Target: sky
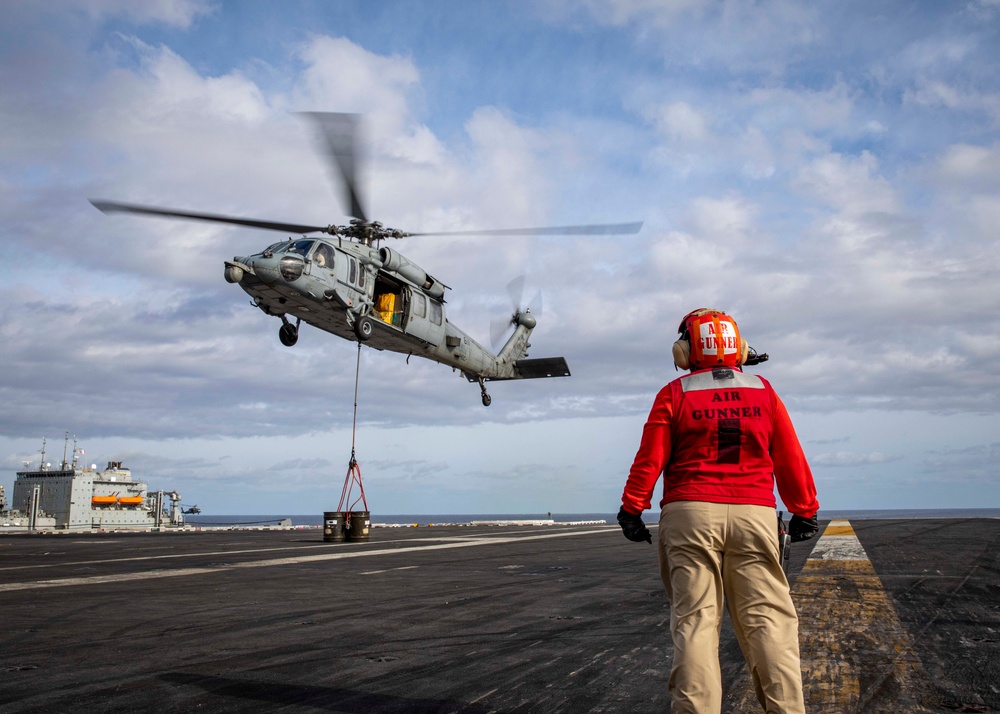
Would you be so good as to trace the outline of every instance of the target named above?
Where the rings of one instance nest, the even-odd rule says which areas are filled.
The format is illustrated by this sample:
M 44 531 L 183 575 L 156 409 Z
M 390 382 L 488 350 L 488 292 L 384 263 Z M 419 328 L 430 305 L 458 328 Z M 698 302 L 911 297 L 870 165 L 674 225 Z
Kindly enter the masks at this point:
M 768 363 L 747 369 L 769 379 L 787 406 L 815 475 L 821 509 L 1000 508 L 1000 1 L 668 0 L 406 1 L 8 0 L 0 5 L 0 346 L 0 482 L 9 493 L 22 462 L 59 461 L 75 437 L 85 462 L 123 461 L 153 490 L 173 490 L 211 514 L 310 514 L 337 509 L 353 448 L 362 472 L 367 507 L 374 514 L 614 513 L 655 393 L 677 375 L 669 353 L 680 317 L 698 306 L 727 310 Z M 311 225 L 347 222 L 343 193 L 300 112 L 352 112 L 365 116 L 359 180 L 371 218 L 410 232 L 644 221 L 637 236 L 416 237 L 391 245 L 449 287 L 448 319 L 488 346 L 490 321 L 511 313 L 507 284 L 526 275 L 525 301 L 542 294 L 531 357 L 565 356 L 570 378 L 491 383 L 492 406 L 482 407 L 478 387 L 443 365 L 366 348 L 360 354 L 356 432 L 353 426 L 356 344 L 304 325 L 293 349 L 277 341 L 279 321 L 252 307 L 246 294 L 223 279 L 223 263 L 287 237 L 256 229 L 97 212 L 87 199 L 97 198 Z

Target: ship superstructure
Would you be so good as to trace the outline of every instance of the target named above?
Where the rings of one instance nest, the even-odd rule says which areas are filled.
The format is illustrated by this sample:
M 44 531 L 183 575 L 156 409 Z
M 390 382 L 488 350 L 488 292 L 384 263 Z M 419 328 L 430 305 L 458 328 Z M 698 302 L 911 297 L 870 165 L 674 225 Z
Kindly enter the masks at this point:
M 43 439 L 42 458 L 37 470 L 30 468 L 30 462 L 25 462 L 25 469 L 17 472 L 7 519 L 12 524 L 35 528 L 80 529 L 109 528 L 151 528 L 183 525 L 183 516 L 180 505 L 181 497 L 176 491 L 150 493 L 146 483 L 134 479 L 130 470 L 120 461 L 109 461 L 105 470 L 98 470 L 96 464 L 89 467 L 79 465 L 79 452 L 74 439 L 72 461 L 66 459 L 66 451 L 58 469 L 45 461 L 45 448 Z

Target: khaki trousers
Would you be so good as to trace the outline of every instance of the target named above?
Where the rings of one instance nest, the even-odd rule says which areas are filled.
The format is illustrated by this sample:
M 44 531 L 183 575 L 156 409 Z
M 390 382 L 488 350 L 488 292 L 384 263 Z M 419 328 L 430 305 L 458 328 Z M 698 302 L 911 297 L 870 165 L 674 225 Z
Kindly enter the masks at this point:
M 673 713 L 720 713 L 722 701 L 721 672 L 718 651 L 724 602 L 729 611 L 740 647 L 747 662 L 758 699 L 767 714 L 805 714 L 798 644 L 797 616 L 779 560 L 776 510 L 759 506 L 680 501 L 663 506 L 659 530 L 660 571 L 671 605 L 671 631 L 674 647 L 673 665 L 668 684 Z

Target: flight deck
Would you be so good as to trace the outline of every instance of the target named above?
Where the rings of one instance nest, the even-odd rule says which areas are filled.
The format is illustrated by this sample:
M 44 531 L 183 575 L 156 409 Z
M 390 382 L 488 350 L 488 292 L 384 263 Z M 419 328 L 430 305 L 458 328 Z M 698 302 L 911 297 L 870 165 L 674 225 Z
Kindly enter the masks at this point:
M 672 653 L 667 599 L 659 582 L 655 547 L 627 542 L 616 525 L 536 525 L 374 528 L 369 542 L 324 543 L 320 529 L 129 533 L 0 534 L 0 712 L 470 712 L 668 712 L 667 683 Z M 1000 520 L 993 519 L 825 521 L 819 538 L 792 546 L 790 579 L 799 617 L 807 712 L 1000 712 Z M 725 621 L 720 646 L 727 712 L 759 712 L 731 626 Z

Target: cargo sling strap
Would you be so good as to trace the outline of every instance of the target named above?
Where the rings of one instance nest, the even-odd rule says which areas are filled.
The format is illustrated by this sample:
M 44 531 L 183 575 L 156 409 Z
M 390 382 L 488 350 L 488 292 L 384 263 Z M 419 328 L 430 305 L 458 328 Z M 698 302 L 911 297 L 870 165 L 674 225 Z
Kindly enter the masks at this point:
M 359 340 L 356 368 L 354 398 L 354 407 L 352 429 L 352 442 L 351 455 L 339 505 L 337 510 L 347 512 L 346 523 L 350 523 L 350 513 L 359 502 L 363 504 L 363 511 L 369 511 L 363 487 L 361 471 L 356 459 L 355 449 L 358 402 L 358 388 L 360 367 L 361 345 Z M 352 503 L 351 494 L 355 482 L 361 494 Z

